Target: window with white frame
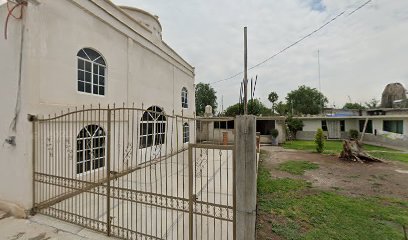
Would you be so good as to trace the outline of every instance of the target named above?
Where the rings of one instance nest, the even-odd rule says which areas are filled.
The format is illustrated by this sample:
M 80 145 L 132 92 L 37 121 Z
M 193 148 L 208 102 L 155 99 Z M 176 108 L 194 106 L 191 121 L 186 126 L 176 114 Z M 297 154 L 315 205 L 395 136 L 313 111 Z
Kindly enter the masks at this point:
M 141 119 L 140 128 L 140 148 L 145 148 L 157 145 L 161 145 L 165 142 L 166 126 L 166 116 L 161 108 L 156 106 L 152 106 L 145 111 Z
M 184 123 L 183 126 L 183 143 L 188 143 L 189 141 L 189 125 L 188 123 Z
M 182 89 L 181 96 L 182 108 L 188 108 L 188 92 L 186 88 L 184 86 Z
M 78 59 L 78 79 L 77 88 L 79 92 L 83 92 L 98 95 L 105 95 L 106 81 L 106 64 L 104 59 L 101 54 L 89 48 L 84 48 L 79 51 L 77 55 Z
M 97 169 L 105 166 L 105 138 L 106 136 L 104 130 L 100 126 L 96 125 L 88 125 L 82 129 L 79 133 L 77 137 L 77 157 L 76 170 L 77 174 L 83 173 Z

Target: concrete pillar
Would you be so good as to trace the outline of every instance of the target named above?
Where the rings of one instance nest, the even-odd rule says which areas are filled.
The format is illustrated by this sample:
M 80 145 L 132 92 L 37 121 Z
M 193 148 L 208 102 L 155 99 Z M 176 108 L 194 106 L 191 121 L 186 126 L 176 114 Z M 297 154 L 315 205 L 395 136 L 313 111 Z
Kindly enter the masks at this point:
M 235 164 L 236 171 L 235 176 L 236 198 L 236 240 L 255 240 L 256 208 L 256 197 L 257 191 L 256 183 L 257 179 L 256 146 L 256 121 L 255 116 L 244 115 L 246 116 L 237 116 L 235 120 L 235 129 L 236 133 L 235 138 L 235 158 L 236 166 Z

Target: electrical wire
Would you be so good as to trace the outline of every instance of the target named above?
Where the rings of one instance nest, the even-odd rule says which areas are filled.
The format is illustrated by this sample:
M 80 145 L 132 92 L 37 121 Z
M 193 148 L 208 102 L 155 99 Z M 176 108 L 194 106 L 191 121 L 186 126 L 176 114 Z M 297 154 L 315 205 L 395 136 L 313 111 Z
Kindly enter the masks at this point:
M 295 46 L 301 42 L 315 34 L 336 20 L 340 17 L 345 14 L 346 10 L 340 13 L 327 22 L 322 25 L 308 34 L 291 44 L 274 54 L 270 57 L 247 69 L 250 70 L 254 69 L 262 65 L 281 54 L 286 51 Z M 219 80 L 212 82 L 208 83 L 210 84 L 214 84 L 222 82 L 233 79 L 238 76 L 239 76 L 245 72 L 242 71 L 224 79 Z M 351 12 L 348 16 L 349 16 L 364 7 L 373 0 L 368 0 L 368 1 L 361 5 Z
M 20 2 L 16 4 L 11 8 L 9 7 L 9 3 L 12 1 L 7 1 L 8 14 L 7 15 L 5 23 L 4 32 L 4 37 L 7 41 L 8 26 L 9 20 L 11 16 L 15 18 L 16 19 L 22 19 L 23 15 L 23 7 L 26 6 L 27 6 L 27 2 L 25 1 Z M 21 5 L 20 16 L 18 16 L 18 17 L 13 14 L 14 10 Z
M 353 14 L 359 10 L 364 7 L 373 0 L 369 0 L 363 4 L 347 15 L 349 16 Z

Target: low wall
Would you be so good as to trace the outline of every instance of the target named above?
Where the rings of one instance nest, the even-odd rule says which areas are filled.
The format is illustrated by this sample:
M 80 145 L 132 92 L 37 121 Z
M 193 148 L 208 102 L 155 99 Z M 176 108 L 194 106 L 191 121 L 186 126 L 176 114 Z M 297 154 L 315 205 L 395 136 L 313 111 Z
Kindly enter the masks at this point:
M 316 131 L 298 131 L 296 135 L 296 139 L 301 140 L 313 140 L 316 133 Z
M 363 141 L 378 143 L 379 144 L 389 146 L 395 146 L 395 147 L 408 149 L 408 141 L 403 139 L 394 139 L 388 138 L 384 136 L 369 134 L 365 134 L 364 137 Z
M 263 144 L 271 144 L 272 140 L 271 135 L 260 135 L 260 143 Z M 278 137 L 278 143 L 281 144 L 285 142 L 285 139 L 283 137 L 279 136 Z

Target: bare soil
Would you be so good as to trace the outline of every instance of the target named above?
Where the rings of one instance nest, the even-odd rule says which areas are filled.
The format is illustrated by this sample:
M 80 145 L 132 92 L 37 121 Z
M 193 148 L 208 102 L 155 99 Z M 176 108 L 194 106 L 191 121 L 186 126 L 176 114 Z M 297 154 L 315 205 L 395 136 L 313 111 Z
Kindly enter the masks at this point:
M 270 171 L 272 176 L 278 178 L 286 177 L 303 179 L 312 183 L 313 187 L 323 190 L 329 190 L 338 192 L 339 194 L 357 196 L 372 196 L 393 197 L 401 199 L 408 199 L 408 164 L 395 161 L 386 161 L 383 163 L 364 163 L 352 162 L 341 160 L 337 156 L 329 155 L 324 155 L 296 150 L 290 150 L 279 147 L 265 146 L 261 148 L 269 153 L 268 158 L 264 160 L 264 164 Z M 319 165 L 319 169 L 307 171 L 304 175 L 300 176 L 277 170 L 279 164 L 290 160 L 306 160 L 315 163 Z M 275 240 L 280 238 L 271 238 Z
M 314 194 L 322 190 L 333 191 L 343 195 L 369 197 L 376 196 L 396 198 L 404 200 L 408 200 L 408 164 L 395 161 L 390 161 L 370 163 L 363 163 L 340 160 L 338 156 L 328 155 L 324 155 L 304 151 L 285 149 L 279 147 L 263 146 L 262 149 L 268 151 L 268 155 L 263 161 L 263 165 L 270 171 L 272 178 L 289 178 L 306 180 L 312 184 L 312 188 L 303 190 L 302 194 Z M 287 239 L 278 235 L 273 228 L 273 223 L 279 223 L 279 225 L 287 226 L 288 222 L 288 218 L 282 217 L 272 212 L 259 214 L 258 211 L 257 220 L 257 239 L 274 240 Z M 309 161 L 319 165 L 319 169 L 307 170 L 304 175 L 294 175 L 277 169 L 280 164 L 287 161 L 297 161 Z M 303 233 L 308 231 L 309 225 L 305 224 L 301 221 L 296 221 L 300 227 L 299 231 Z

